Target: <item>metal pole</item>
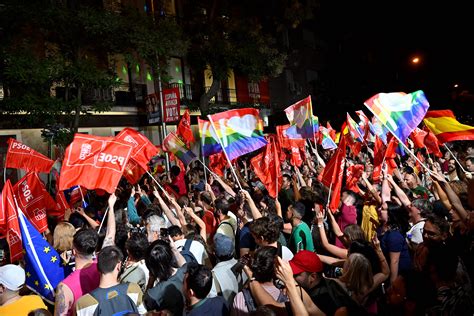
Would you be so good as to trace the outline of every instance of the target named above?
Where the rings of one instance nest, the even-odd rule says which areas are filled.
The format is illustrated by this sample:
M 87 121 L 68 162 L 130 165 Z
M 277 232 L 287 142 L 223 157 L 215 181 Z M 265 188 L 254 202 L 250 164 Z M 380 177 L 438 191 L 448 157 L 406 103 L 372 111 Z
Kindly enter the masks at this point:
M 161 77 L 159 63 L 158 56 L 157 58 L 158 65 L 157 67 L 158 79 L 159 97 L 161 116 L 161 133 L 162 145 L 167 135 L 166 130 L 166 124 L 164 121 L 164 105 Z M 165 159 L 166 163 L 165 168 L 166 166 L 166 172 L 169 173 L 170 168 L 170 164 L 169 157 L 168 153 L 165 150 Z

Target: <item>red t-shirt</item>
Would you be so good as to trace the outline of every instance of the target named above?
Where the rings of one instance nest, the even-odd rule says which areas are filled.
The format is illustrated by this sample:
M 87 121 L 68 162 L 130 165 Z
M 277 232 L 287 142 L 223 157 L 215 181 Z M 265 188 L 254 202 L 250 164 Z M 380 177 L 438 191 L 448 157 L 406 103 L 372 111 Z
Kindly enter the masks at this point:
M 173 179 L 171 183 L 179 188 L 179 195 L 185 195 L 187 194 L 187 190 L 184 176 L 184 172 L 180 172 L 178 176 Z
M 337 219 L 337 223 L 343 233 L 346 226 L 353 224 L 357 224 L 357 211 L 355 207 L 356 206 L 350 206 L 343 204 L 342 203 L 341 212 Z M 345 248 L 342 242 L 337 237 L 336 242 L 336 246 L 340 247 L 341 248 Z

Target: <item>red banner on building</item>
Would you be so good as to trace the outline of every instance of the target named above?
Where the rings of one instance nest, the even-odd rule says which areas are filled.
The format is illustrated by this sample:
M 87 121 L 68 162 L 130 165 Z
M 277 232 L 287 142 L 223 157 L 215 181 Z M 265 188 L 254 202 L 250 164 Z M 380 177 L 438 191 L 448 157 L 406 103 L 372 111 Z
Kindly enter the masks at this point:
M 59 190 L 66 190 L 76 185 L 80 185 L 91 190 L 99 188 L 104 190 L 110 193 L 114 192 L 118 184 L 128 162 L 132 152 L 132 146 L 128 143 L 118 140 L 113 137 L 103 137 L 80 134 L 76 134 L 72 143 L 67 147 L 60 175 L 60 179 Z
M 180 97 L 179 88 L 171 88 L 169 89 L 163 89 L 163 121 L 166 123 L 179 121 L 180 111 Z

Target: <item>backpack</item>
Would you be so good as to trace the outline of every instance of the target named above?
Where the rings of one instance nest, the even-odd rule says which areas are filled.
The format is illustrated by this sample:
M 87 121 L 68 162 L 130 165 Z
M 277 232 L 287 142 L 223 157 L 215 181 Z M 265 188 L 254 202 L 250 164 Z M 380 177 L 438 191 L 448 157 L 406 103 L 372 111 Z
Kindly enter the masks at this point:
M 96 316 L 100 315 L 109 316 L 115 316 L 126 315 L 129 313 L 138 313 L 138 309 L 135 303 L 127 294 L 129 283 L 124 283 L 113 287 L 114 288 L 108 290 L 99 288 L 89 293 L 98 303 L 98 305 L 93 315 Z
M 181 251 L 181 255 L 183 256 L 187 263 L 193 262 L 198 263 L 197 259 L 195 257 L 190 250 L 192 239 L 187 239 Z

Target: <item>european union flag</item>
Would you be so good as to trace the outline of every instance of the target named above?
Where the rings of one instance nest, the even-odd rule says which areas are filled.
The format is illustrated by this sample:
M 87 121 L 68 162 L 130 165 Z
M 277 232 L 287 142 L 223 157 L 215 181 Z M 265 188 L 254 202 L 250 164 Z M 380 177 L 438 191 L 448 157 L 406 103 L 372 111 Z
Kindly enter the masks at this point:
M 25 255 L 24 254 L 26 278 L 26 285 L 33 291 L 52 304 L 54 304 L 55 289 L 59 283 L 65 278 L 65 270 L 60 256 L 55 250 L 30 223 L 22 212 L 19 211 L 20 227 Z

